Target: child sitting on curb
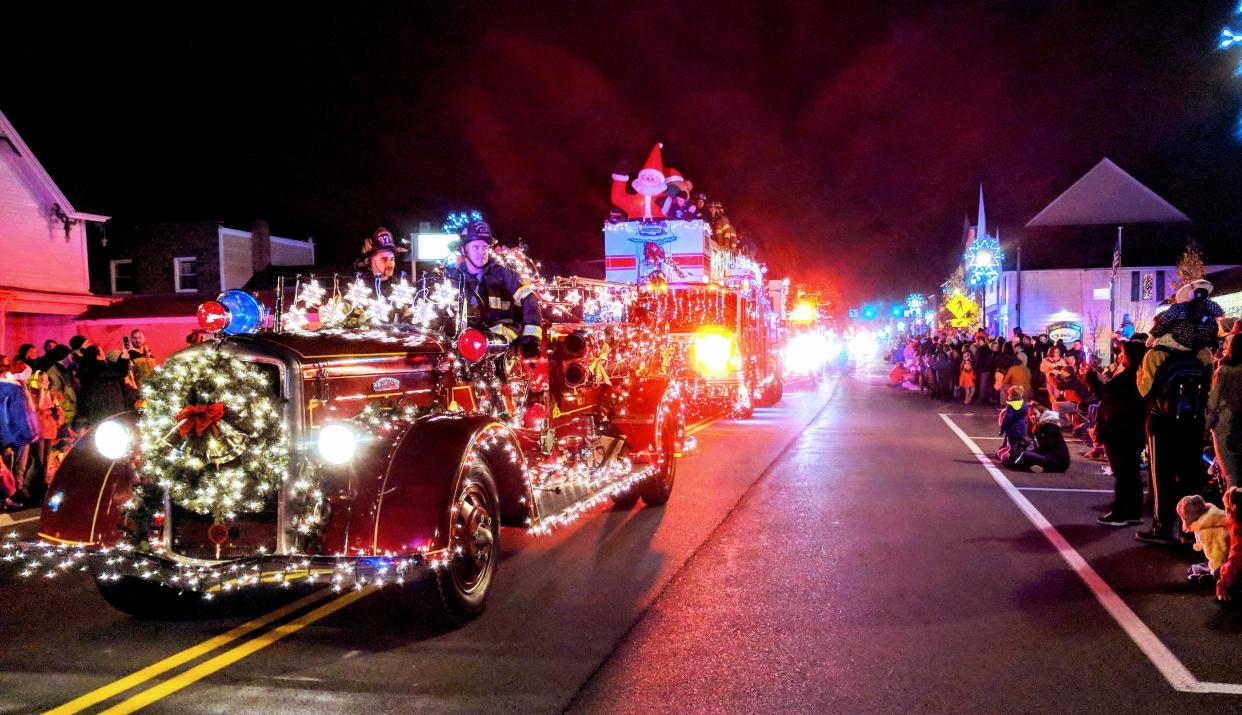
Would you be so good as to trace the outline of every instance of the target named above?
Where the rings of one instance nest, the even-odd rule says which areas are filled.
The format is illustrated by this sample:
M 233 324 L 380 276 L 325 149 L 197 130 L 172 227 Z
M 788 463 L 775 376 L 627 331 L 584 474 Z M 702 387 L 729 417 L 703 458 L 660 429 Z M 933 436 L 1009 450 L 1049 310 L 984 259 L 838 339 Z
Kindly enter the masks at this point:
M 1060 473 L 1068 471 L 1070 460 L 1069 450 L 1061 431 L 1060 416 L 1056 411 L 1046 410 L 1039 416 L 1034 432 L 1034 448 L 1025 450 L 1010 460 L 1012 468 L 1025 471 Z
M 1006 394 L 1006 401 L 998 416 L 1000 432 L 1004 439 L 995 456 L 1006 466 L 1013 466 L 1013 460 L 1027 448 L 1027 419 L 1028 407 L 1024 399 L 1024 387 L 1015 385 L 1009 388 Z

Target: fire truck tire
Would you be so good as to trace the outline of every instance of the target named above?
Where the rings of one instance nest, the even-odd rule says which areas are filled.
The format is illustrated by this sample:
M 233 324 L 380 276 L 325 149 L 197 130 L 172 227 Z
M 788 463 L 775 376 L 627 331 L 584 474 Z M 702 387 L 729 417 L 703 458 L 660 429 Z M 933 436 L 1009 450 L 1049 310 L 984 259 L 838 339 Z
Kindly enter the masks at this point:
M 156 583 L 132 576 L 126 576 L 116 580 L 104 581 L 96 579 L 96 584 L 100 594 L 109 605 L 120 611 L 138 618 L 155 620 L 182 615 L 197 606 L 197 599 L 191 594 L 178 591 Z
M 627 511 L 633 508 L 639 497 L 639 488 L 632 487 L 624 491 L 613 493 L 610 497 L 612 501 L 614 510 L 619 511 Z
M 656 473 L 642 482 L 639 491 L 646 506 L 650 507 L 664 505 L 669 499 L 673 489 L 676 473 L 677 462 L 676 457 L 678 429 L 676 423 L 670 420 L 664 424 L 661 433 L 661 462 L 657 467 Z
M 473 460 L 454 490 L 449 541 L 450 560 L 447 566 L 434 569 L 414 586 L 414 609 L 424 622 L 432 626 L 449 629 L 463 626 L 482 612 L 495 575 L 500 550 L 500 501 L 492 471 L 484 460 Z
M 768 407 L 779 403 L 783 396 L 783 380 L 778 377 L 774 379 L 767 385 L 764 388 L 761 396 L 757 403 L 760 407 Z

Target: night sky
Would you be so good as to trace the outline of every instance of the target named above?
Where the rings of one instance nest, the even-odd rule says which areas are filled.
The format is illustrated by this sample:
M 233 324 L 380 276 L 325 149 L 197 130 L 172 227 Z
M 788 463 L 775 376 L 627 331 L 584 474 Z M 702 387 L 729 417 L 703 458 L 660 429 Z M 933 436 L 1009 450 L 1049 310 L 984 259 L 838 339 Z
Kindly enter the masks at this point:
M 252 7 L 194 15 L 66 9 L 42 17 L 6 15 L 0 106 L 77 207 L 127 220 L 222 220 L 238 228 L 264 217 L 277 235 L 316 238 L 322 263 L 353 256 L 362 236 L 381 223 L 403 233 L 456 209 L 481 208 L 505 243 L 523 236 L 538 258 L 599 259 L 611 171 L 620 158 L 640 166 L 653 141 L 665 142 L 665 161 L 726 207 L 734 224 L 778 275 L 834 284 L 860 299 L 935 288 L 958 259 L 963 215 L 974 215 L 979 182 L 986 188 L 989 216 L 1006 243 L 1052 240 L 1021 225 L 1105 155 L 1194 218 L 1194 226 L 1167 233 L 1179 245 L 1188 234 L 1206 246 L 1209 262 L 1240 261 L 1242 152 L 1233 134 L 1242 98 L 1242 79 L 1231 75 L 1240 57 L 1213 50 L 1235 2 L 820 2 L 793 3 L 644 3 L 619 11 L 606 4 L 391 3 L 337 13 L 310 12 L 295 5 L 257 17 Z M 1111 232 L 1086 234 L 1107 244 Z

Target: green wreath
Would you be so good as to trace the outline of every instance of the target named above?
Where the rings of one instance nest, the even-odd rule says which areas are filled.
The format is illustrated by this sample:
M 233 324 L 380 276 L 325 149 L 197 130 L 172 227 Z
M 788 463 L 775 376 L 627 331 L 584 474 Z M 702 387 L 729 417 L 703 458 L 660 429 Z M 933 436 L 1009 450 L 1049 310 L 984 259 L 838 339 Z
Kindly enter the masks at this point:
M 211 515 L 218 524 L 232 519 L 239 514 L 261 512 L 279 490 L 287 475 L 289 456 L 287 429 L 279 406 L 278 385 L 254 366 L 218 350 L 203 350 L 173 356 L 144 383 L 142 412 L 138 420 L 142 457 L 140 476 L 166 490 L 173 504 L 195 513 Z

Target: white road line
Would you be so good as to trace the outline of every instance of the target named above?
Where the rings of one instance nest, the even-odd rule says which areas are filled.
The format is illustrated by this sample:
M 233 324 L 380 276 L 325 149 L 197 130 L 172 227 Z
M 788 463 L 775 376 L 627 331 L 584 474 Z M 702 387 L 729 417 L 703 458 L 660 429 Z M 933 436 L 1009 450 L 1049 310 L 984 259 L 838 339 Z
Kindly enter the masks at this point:
M 1114 490 L 1105 489 L 1062 488 L 1042 487 L 1016 487 L 1021 491 L 1067 492 L 1094 493 L 1108 494 L 1112 494 Z
M 1183 692 L 1227 694 L 1242 694 L 1242 684 L 1206 682 L 1198 680 L 1176 656 L 1113 590 L 1047 519 L 1007 478 L 947 414 L 940 414 L 942 420 L 966 445 L 994 480 L 1031 522 L 1044 536 L 1089 589 L 1097 600 L 1147 657 L 1172 687 Z
M 40 518 L 39 510 L 26 510 L 28 511 L 18 512 L 15 514 L 0 514 L 0 527 L 15 525 L 35 521 Z M 33 516 L 23 516 L 23 515 L 33 513 Z

